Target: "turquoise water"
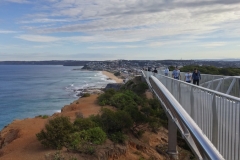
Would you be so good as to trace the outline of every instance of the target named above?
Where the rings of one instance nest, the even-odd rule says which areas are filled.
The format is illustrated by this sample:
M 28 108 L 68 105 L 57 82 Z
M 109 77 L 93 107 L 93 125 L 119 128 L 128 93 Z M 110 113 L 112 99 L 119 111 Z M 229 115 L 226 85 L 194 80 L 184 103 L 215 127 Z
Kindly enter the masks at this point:
M 33 65 L 0 65 L 0 130 L 5 126 L 10 123 L 15 119 L 21 119 L 34 117 L 38 115 L 51 115 L 56 112 L 60 112 L 61 108 L 65 105 L 69 104 L 78 98 L 76 95 L 78 94 L 77 89 L 92 88 L 101 88 L 115 81 L 107 80 L 106 76 L 102 75 L 101 72 L 96 71 L 92 71 L 72 70 L 80 67 L 51 66 Z

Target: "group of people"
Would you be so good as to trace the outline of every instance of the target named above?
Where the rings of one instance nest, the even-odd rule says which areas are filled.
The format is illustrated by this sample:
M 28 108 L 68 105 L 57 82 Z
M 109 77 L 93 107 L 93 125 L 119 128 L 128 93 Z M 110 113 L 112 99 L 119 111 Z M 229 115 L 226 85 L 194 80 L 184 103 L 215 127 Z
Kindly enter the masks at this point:
M 199 85 L 199 80 L 201 80 L 201 76 L 200 71 L 197 70 L 197 68 L 194 68 L 194 71 L 192 73 L 189 71 L 185 74 L 184 81 L 188 82 L 186 83 L 191 83 L 192 80 L 193 82 L 193 84 Z M 180 69 L 179 71 L 178 67 L 176 67 L 174 71 L 173 69 L 172 76 L 175 79 L 179 79 L 177 80 L 181 79 Z M 169 70 L 167 67 L 164 72 L 165 74 L 165 76 L 169 76 Z

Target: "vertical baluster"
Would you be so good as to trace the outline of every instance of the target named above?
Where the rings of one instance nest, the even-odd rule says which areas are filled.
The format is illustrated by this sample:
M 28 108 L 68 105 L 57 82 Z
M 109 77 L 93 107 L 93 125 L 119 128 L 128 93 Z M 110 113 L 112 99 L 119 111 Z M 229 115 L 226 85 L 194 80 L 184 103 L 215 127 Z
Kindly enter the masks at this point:
M 233 101 L 231 100 L 229 100 L 229 111 L 228 109 L 229 113 L 228 111 L 229 117 L 228 126 L 228 130 L 229 134 L 228 132 L 229 135 L 228 140 L 229 144 L 228 151 L 229 151 L 228 155 L 228 159 L 232 159 L 231 158 L 232 144 L 231 146 L 232 142 L 232 137 L 233 139 L 232 135 L 233 137 L 232 132 L 232 124 L 233 126 L 232 122 L 232 118 L 233 114 L 232 113 L 232 109 Z
M 194 112 L 194 98 L 193 91 L 194 87 L 191 87 L 191 89 L 190 93 L 191 91 L 190 96 L 190 111 L 192 119 L 196 122 Z
M 212 104 L 212 112 L 211 110 L 212 114 L 212 122 L 211 126 L 214 126 L 212 127 L 211 128 L 211 135 L 210 135 L 212 143 L 215 145 L 216 148 L 218 145 L 218 140 L 217 142 L 218 138 L 218 119 L 217 108 L 216 101 L 217 99 L 215 94 L 213 95 Z
M 218 123 L 219 127 L 219 130 L 218 135 L 219 133 L 218 144 L 218 149 L 220 152 L 221 154 L 222 152 L 222 102 L 223 98 L 221 97 L 220 96 L 219 105 L 219 125 Z
M 227 133 L 226 124 L 226 116 L 227 104 L 227 100 L 228 99 L 224 98 L 224 109 L 223 107 L 224 112 L 223 125 L 223 130 L 224 128 L 223 133 L 223 143 L 224 141 L 223 146 L 223 152 L 224 150 L 223 155 L 225 159 L 226 157 L 226 151 L 227 153 L 226 149 L 227 147 L 227 143 L 226 134 L 227 136 L 226 131 Z
M 203 113 L 202 118 L 203 120 L 206 119 L 206 111 L 205 107 L 206 99 L 206 93 L 204 90 L 202 94 L 204 95 L 202 97 L 204 98 L 201 99 L 202 103 L 202 109 Z M 206 123 L 207 122 L 203 121 L 203 126 L 201 126 L 201 128 L 204 132 L 205 134 L 206 128 L 205 130 L 206 124 Z
M 236 115 L 235 110 L 236 106 L 236 102 L 234 103 L 233 104 L 231 109 L 232 111 L 232 116 L 233 114 L 232 119 L 232 125 L 231 123 L 232 127 L 232 137 L 231 146 L 232 144 L 231 149 L 231 159 L 236 159 L 234 158 L 235 154 L 234 156 L 235 146 L 236 136 L 235 132 L 236 134 L 236 129 L 235 125 L 236 121 Z
M 226 108 L 226 157 L 228 160 L 229 154 L 229 112 L 230 102 L 228 98 L 228 102 Z
M 205 105 L 206 103 L 205 108 L 205 113 L 206 117 L 205 121 L 206 119 L 205 129 L 205 133 L 208 138 L 209 138 L 208 129 L 208 125 L 209 117 L 208 113 L 209 113 L 208 109 L 209 95 L 207 91 L 206 94 L 206 100 Z
M 237 101 L 235 112 L 236 110 L 235 114 L 236 112 L 236 125 L 235 123 L 236 130 L 235 137 L 236 135 L 235 148 L 235 156 L 236 158 L 234 159 L 240 159 L 240 137 L 239 139 L 240 135 L 240 103 L 238 102 Z

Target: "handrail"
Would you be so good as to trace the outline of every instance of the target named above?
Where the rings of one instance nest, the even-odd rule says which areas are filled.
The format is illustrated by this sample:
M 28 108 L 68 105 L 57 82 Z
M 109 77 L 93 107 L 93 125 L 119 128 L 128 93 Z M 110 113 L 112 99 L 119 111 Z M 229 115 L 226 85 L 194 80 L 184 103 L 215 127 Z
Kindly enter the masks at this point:
M 190 145 L 192 145 L 191 147 L 199 159 L 208 159 L 219 160 L 224 159 L 222 156 L 212 143 L 202 132 L 202 131 L 194 121 L 183 108 L 180 104 L 173 96 L 168 90 L 156 77 L 152 76 L 149 77 L 149 82 L 144 72 L 142 72 L 142 73 L 148 84 L 151 89 L 159 99 L 161 101 L 164 103 L 165 111 L 169 112 L 169 115 L 174 119 L 176 119 L 174 121 L 180 130 L 184 136 L 183 137 L 187 140 Z M 187 129 L 188 133 L 185 132 Z
M 188 130 L 195 143 L 203 157 L 203 159 L 208 158 L 206 159 L 219 160 L 224 159 L 222 156 L 214 146 L 211 142 L 206 136 L 202 134 L 202 131 L 194 121 L 182 107 L 179 103 L 172 95 L 168 90 L 156 77 L 152 76 L 149 78 L 151 84 L 155 84 L 157 86 L 168 101 L 169 102 L 168 104 L 170 105 L 166 106 L 170 110 L 174 110 L 177 115 L 175 118 L 182 123 L 183 123 Z M 153 86 L 153 90 L 155 91 L 155 94 L 157 94 L 154 87 Z
M 200 89 L 206 91 L 210 93 L 212 93 L 219 96 L 228 98 L 229 99 L 236 101 L 239 101 L 240 103 L 240 98 L 233 96 L 220 92 L 206 88 L 201 86 L 195 85 L 191 83 L 188 83 L 184 81 L 180 81 L 173 78 L 167 76 L 161 75 L 162 76 L 167 78 L 172 79 L 180 83 L 186 84 L 192 86 L 192 87 Z M 236 77 L 235 75 L 234 77 Z

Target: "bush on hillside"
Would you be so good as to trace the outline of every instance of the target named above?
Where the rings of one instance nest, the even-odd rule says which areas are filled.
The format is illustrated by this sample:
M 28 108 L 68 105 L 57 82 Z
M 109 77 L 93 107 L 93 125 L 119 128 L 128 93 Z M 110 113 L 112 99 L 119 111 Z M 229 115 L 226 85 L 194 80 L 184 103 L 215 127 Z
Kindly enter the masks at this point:
M 122 74 L 119 72 L 115 72 L 114 75 L 116 76 L 120 76 Z
M 109 135 L 109 139 L 115 143 L 117 143 L 124 144 L 126 139 L 127 139 L 127 138 L 126 134 L 125 136 L 123 132 L 116 132 L 114 133 L 113 133 Z
M 74 126 L 76 130 L 77 128 L 77 131 L 87 130 L 91 128 L 97 127 L 97 124 L 94 122 L 89 118 L 77 118 L 74 122 Z
M 74 132 L 73 131 L 73 126 L 70 121 L 68 117 L 64 117 L 60 116 L 62 117 L 57 117 L 53 119 L 49 120 L 48 124 L 45 125 L 45 129 L 40 132 L 41 133 L 36 134 L 37 138 L 45 147 L 49 147 L 55 149 L 61 149 L 65 144 L 69 138 L 70 133 Z
M 139 95 L 143 95 L 146 91 L 148 89 L 148 85 L 144 82 L 142 82 L 138 84 L 133 86 L 132 90 L 134 90 L 132 91 Z
M 133 80 L 131 80 L 126 83 L 122 88 L 122 90 L 130 90 L 139 96 L 143 96 L 143 95 L 146 91 L 148 88 L 148 84 L 147 86 L 146 82 L 142 82 L 142 81 L 136 78 Z
M 90 97 L 90 93 L 85 93 L 81 96 L 84 97 Z
M 124 130 L 125 129 L 129 129 L 133 124 L 133 122 L 130 116 L 127 112 L 123 111 L 117 111 L 115 112 L 108 109 L 103 109 L 102 111 L 101 120 L 102 125 L 103 123 L 103 128 L 108 134 L 111 133 L 120 132 Z
M 112 95 L 111 101 L 111 105 L 112 105 L 121 110 L 126 106 L 133 106 L 131 107 L 137 106 L 137 104 L 133 99 L 133 98 L 128 95 L 124 93 L 119 93 L 115 94 L 113 97 Z
M 98 104 L 102 106 L 107 105 L 111 105 L 111 101 L 110 100 L 113 95 L 115 95 L 116 91 L 113 89 L 108 89 L 104 92 L 106 93 L 101 94 L 98 98 Z

